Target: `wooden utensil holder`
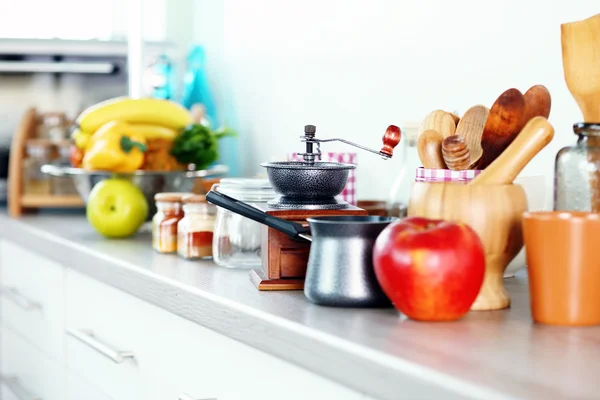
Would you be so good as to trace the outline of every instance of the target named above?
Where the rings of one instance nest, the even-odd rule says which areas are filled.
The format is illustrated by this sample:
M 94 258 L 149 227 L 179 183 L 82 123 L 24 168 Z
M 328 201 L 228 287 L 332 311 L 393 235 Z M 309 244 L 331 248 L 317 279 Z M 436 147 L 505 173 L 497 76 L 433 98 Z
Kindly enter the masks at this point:
M 25 193 L 23 182 L 24 178 L 23 169 L 23 164 L 26 158 L 26 144 L 28 140 L 36 137 L 37 126 L 40 122 L 43 115 L 37 113 L 36 108 L 30 108 L 24 114 L 12 140 L 9 167 L 8 203 L 10 215 L 15 218 L 21 216 L 25 209 L 52 208 L 80 208 L 86 205 L 79 195 L 54 195 L 50 194 L 46 195 L 30 194 Z
M 285 234 L 267 226 L 262 227 L 262 243 L 261 248 L 262 268 L 249 271 L 251 280 L 260 291 L 292 290 L 303 290 L 310 248 L 310 243 L 304 240 L 294 240 Z M 368 215 L 367 211 L 357 207 L 352 206 L 339 210 L 295 210 L 273 209 L 263 205 L 258 205 L 261 210 L 276 217 L 308 225 L 307 218 L 322 216 Z
M 527 209 L 526 193 L 520 185 L 465 185 L 450 183 L 430 183 L 416 182 L 413 188 L 409 204 L 408 215 L 465 223 L 476 231 L 484 246 L 486 262 L 486 271 L 483 285 L 477 298 L 471 308 L 473 310 L 495 310 L 510 307 L 510 298 L 503 285 L 503 274 L 510 261 L 517 255 L 523 246 L 522 227 L 522 215 Z

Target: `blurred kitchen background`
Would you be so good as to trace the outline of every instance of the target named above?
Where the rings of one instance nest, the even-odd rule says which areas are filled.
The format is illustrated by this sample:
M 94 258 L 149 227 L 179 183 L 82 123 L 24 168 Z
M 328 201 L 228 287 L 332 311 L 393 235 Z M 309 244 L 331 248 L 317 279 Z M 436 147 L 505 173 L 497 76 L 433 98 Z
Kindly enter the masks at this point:
M 221 161 L 229 165 L 232 175 L 250 176 L 261 172 L 260 162 L 285 158 L 288 153 L 303 150 L 299 139 L 305 124 L 316 124 L 318 137 L 340 137 L 379 149 L 381 136 L 389 124 L 399 125 L 410 132 L 428 112 L 438 108 L 461 113 L 474 104 L 491 105 L 498 95 L 511 86 L 523 91 L 537 83 L 549 88 L 553 101 L 550 119 L 556 130 L 555 140 L 526 169 L 523 174 L 544 174 L 550 182 L 557 149 L 575 141 L 571 126 L 582 117 L 564 82 L 561 56 L 560 23 L 588 17 L 599 11 L 597 0 L 550 2 L 539 0 L 508 0 L 501 2 L 463 0 L 306 0 L 299 2 L 271 0 L 108 0 L 103 2 L 88 0 L 30 0 L 11 3 L 0 15 L 0 144 L 7 146 L 25 110 L 33 105 L 41 112 L 64 112 L 68 119 L 74 119 L 81 110 L 101 100 L 124 95 L 165 97 L 186 103 L 203 101 L 214 124 L 232 126 L 240 136 L 222 140 Z M 390 162 L 362 152 L 358 153 L 357 198 L 387 200 L 392 185 L 404 171 L 411 179 L 418 164 L 415 149 L 408 149 L 404 158 L 402 148 Z M 353 151 L 342 144 L 330 143 L 328 151 Z

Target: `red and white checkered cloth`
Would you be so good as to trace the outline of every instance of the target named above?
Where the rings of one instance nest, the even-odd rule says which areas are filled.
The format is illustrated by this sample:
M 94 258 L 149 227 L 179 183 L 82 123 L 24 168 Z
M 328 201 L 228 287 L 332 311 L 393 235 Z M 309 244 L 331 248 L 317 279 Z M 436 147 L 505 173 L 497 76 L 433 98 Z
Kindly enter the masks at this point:
M 481 173 L 483 170 L 460 170 L 438 169 L 426 169 L 422 167 L 416 168 L 416 173 L 415 182 L 467 182 L 471 180 Z
M 356 190 L 356 177 L 355 168 L 349 171 L 348 179 L 345 188 L 338 197 L 352 205 L 357 205 Z M 356 165 L 357 153 L 341 152 L 323 152 L 321 162 L 334 162 L 352 164 Z M 303 158 L 295 153 L 292 153 L 287 156 L 287 161 L 304 161 Z

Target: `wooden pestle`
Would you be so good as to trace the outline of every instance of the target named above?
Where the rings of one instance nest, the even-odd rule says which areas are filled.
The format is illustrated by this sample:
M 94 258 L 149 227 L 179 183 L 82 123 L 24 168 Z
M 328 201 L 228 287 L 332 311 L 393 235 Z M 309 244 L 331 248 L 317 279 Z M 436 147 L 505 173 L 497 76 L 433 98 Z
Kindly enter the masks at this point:
M 528 162 L 552 140 L 554 133 L 554 129 L 545 117 L 535 117 L 529 121 L 513 141 L 491 164 L 469 183 L 469 185 L 495 185 L 508 184 L 512 183 Z

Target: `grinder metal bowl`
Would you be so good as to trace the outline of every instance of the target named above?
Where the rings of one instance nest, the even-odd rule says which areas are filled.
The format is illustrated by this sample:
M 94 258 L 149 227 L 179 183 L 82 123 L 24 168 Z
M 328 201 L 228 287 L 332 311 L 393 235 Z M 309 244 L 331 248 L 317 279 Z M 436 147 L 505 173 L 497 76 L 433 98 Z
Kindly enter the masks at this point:
M 316 127 L 313 125 L 305 125 L 305 134 L 301 137 L 301 141 L 306 143 L 306 153 L 297 153 L 303 157 L 304 161 L 276 162 L 267 162 L 260 165 L 266 168 L 269 179 L 274 190 L 286 200 L 268 204 L 276 206 L 285 204 L 287 208 L 293 208 L 294 203 L 306 205 L 311 203 L 311 201 L 332 199 L 341 193 L 346 185 L 349 172 L 356 165 L 340 163 L 315 161 L 321 159 L 320 143 L 325 142 L 339 141 L 379 155 L 386 159 L 392 158 L 393 148 L 400 142 L 401 134 L 400 129 L 396 126 L 390 124 L 383 137 L 383 146 L 381 150 L 377 151 L 346 140 L 337 138 L 329 139 L 315 139 Z M 317 151 L 313 153 L 313 148 L 316 143 Z
M 269 179 L 274 190 L 281 195 L 294 198 L 313 199 L 329 198 L 334 197 L 340 194 L 344 188 L 347 182 L 349 170 L 354 169 L 356 165 L 330 162 L 317 162 L 312 164 L 308 164 L 303 162 L 270 162 L 261 164 L 261 166 L 266 167 Z

